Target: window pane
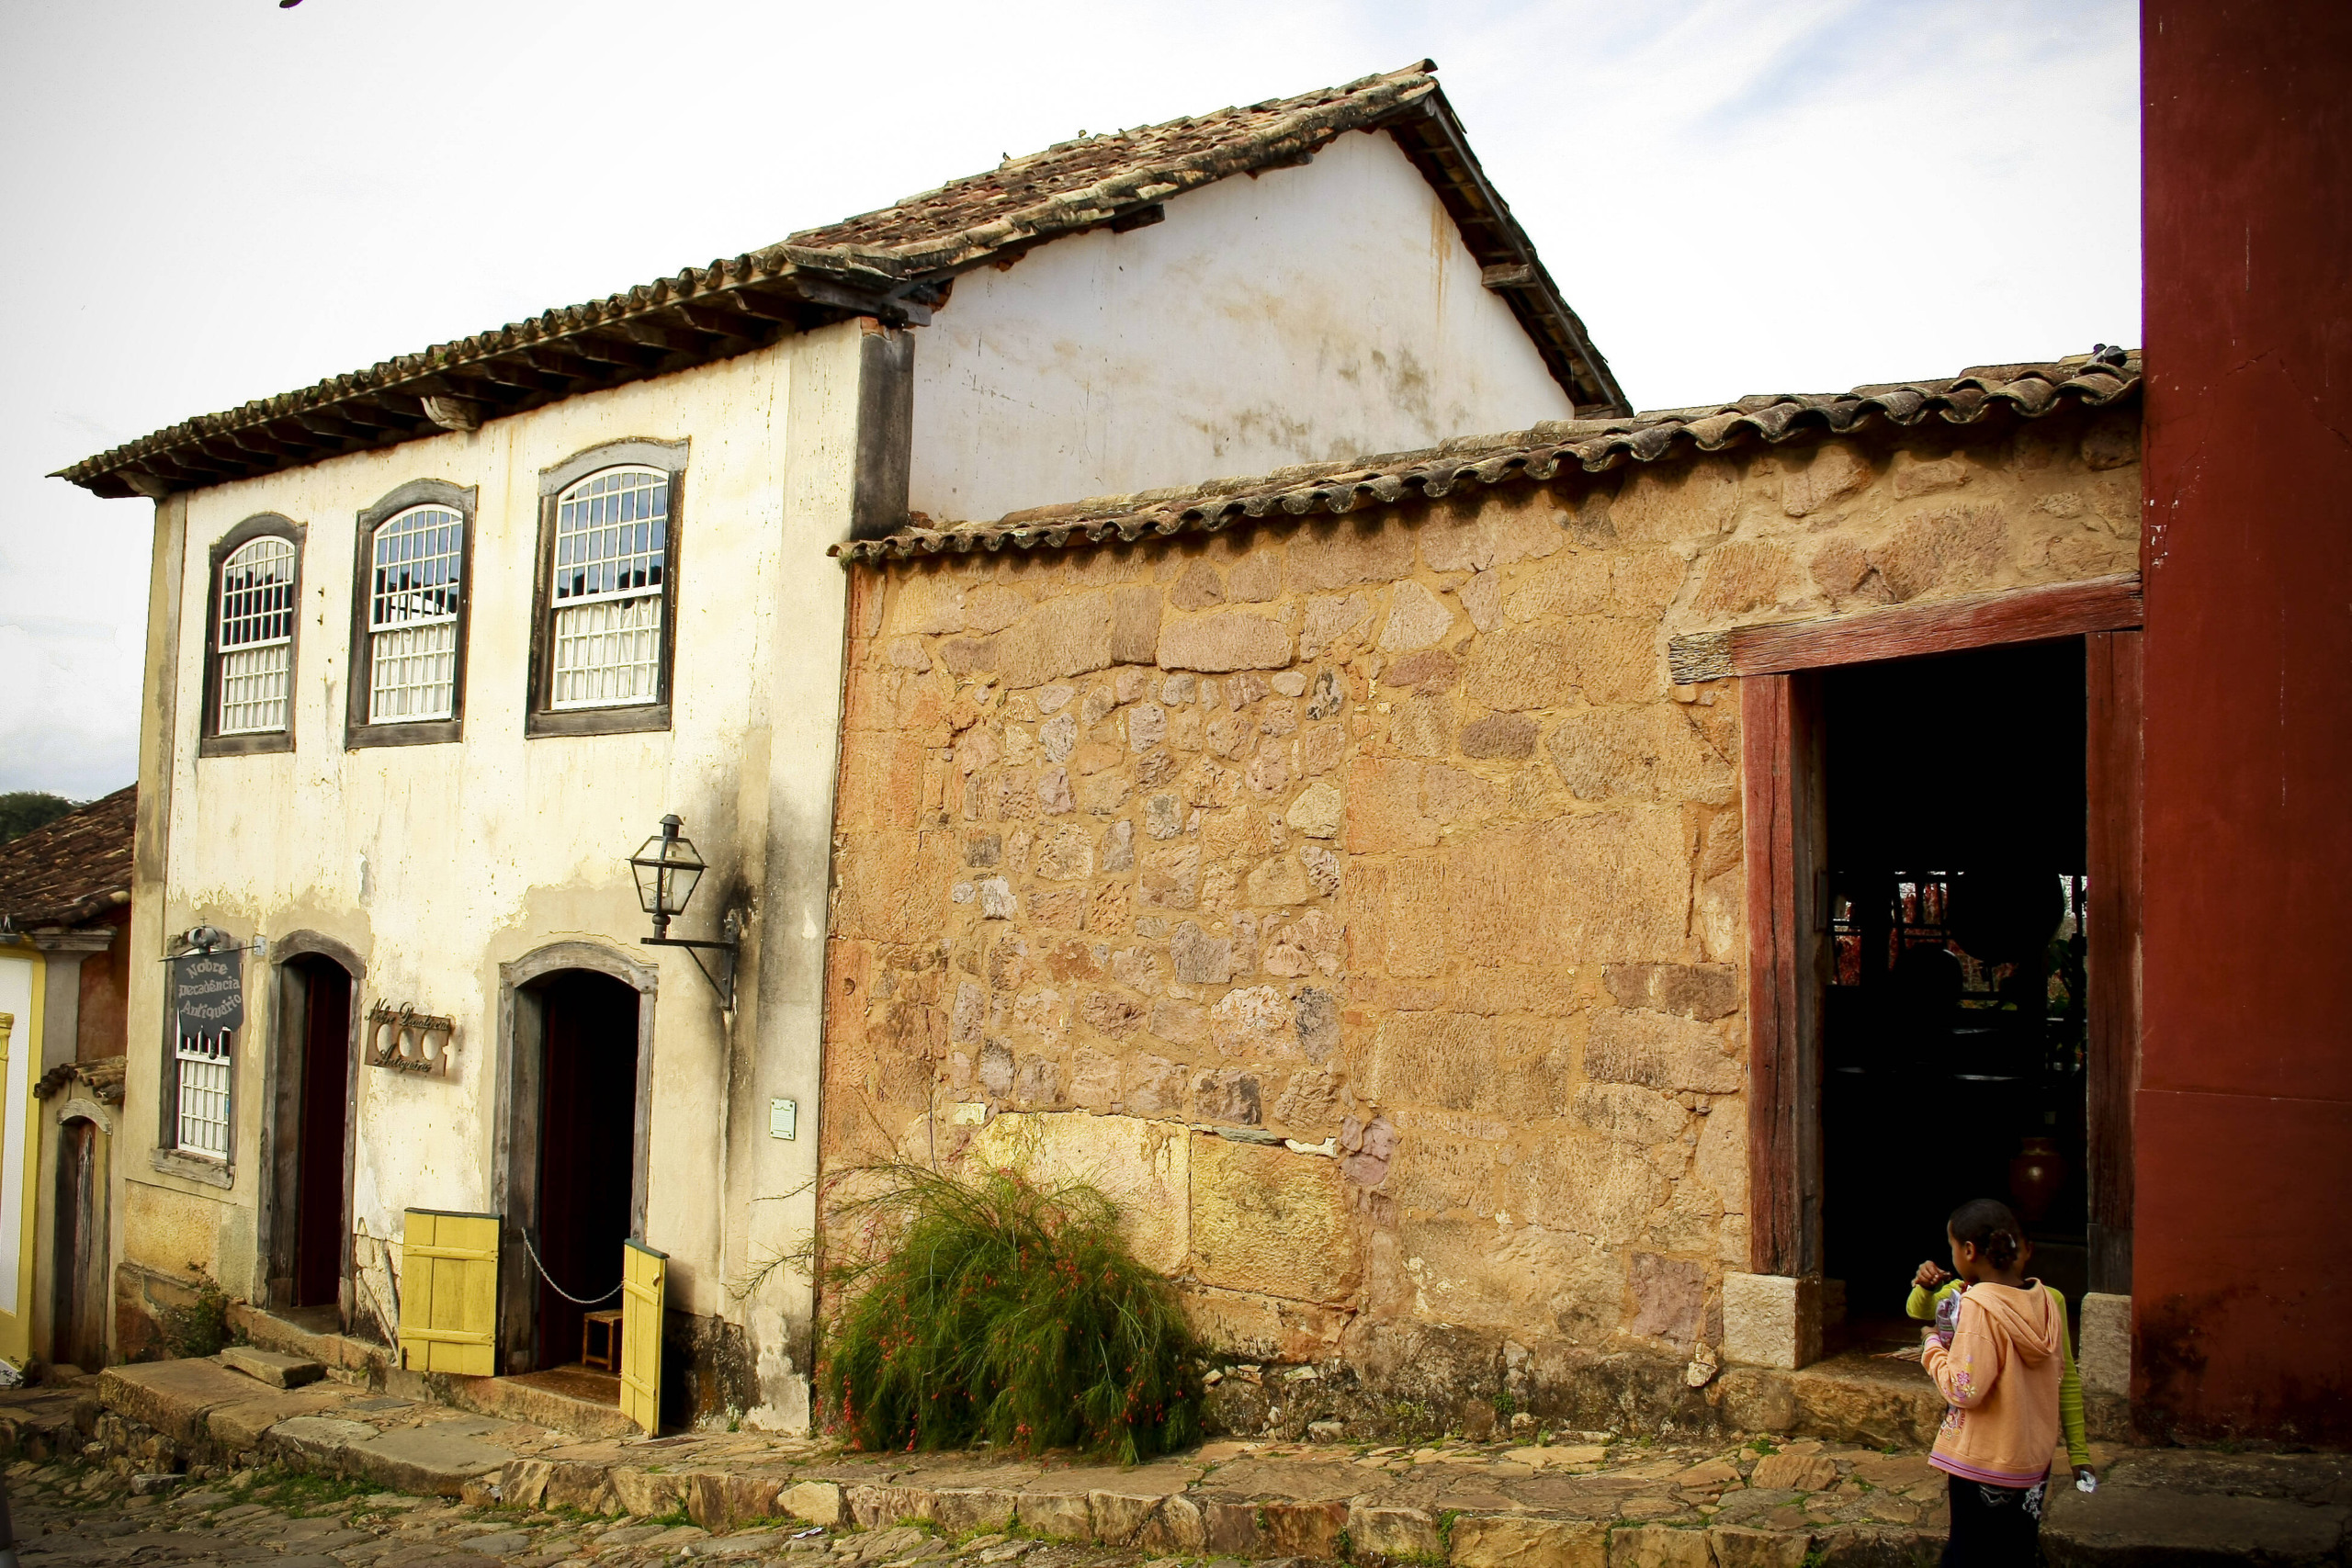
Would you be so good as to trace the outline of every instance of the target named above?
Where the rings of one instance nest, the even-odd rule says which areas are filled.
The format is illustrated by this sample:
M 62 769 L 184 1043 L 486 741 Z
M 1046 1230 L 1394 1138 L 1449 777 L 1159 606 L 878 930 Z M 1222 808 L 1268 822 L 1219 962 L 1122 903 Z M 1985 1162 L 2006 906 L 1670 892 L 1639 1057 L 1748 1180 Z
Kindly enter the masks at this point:
M 225 651 L 220 656 L 220 694 L 218 728 L 221 735 L 280 732 L 287 728 L 291 644 L 284 639 L 273 643 Z
M 462 592 L 463 518 L 452 509 L 426 505 L 400 513 L 376 529 L 370 585 L 369 723 L 448 718 L 454 713 L 457 625 Z
M 462 546 L 462 523 L 457 513 L 445 508 L 423 507 L 401 513 L 376 531 L 370 599 L 370 626 L 379 628 L 445 618 L 453 620 L 458 613 Z
M 574 485 L 559 499 L 553 593 L 559 603 L 570 604 L 584 598 L 629 593 L 660 580 L 660 556 L 665 540 L 669 477 L 655 470 L 631 468 L 605 470 Z
M 241 546 L 222 565 L 217 643 L 220 683 L 219 732 L 228 734 L 283 731 L 287 727 L 288 674 L 290 668 L 295 550 L 289 539 L 266 535 Z
M 227 1155 L 231 1081 L 230 1036 L 226 1032 L 211 1036 L 181 1036 L 176 1048 L 178 1085 L 176 1146 L 189 1152 L 224 1159 Z
M 576 708 L 650 703 L 658 699 L 662 601 L 659 595 L 626 600 L 610 599 L 560 608 L 554 616 L 554 707 Z
M 453 618 L 379 631 L 370 637 L 371 691 L 369 723 L 381 723 L 447 718 L 453 716 L 457 626 Z

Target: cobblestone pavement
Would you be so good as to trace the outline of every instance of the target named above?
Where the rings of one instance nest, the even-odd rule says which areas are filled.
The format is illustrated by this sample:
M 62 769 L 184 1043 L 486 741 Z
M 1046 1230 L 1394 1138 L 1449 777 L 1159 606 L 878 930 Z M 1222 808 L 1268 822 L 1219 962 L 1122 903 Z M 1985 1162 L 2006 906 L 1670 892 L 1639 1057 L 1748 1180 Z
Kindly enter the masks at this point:
M 277 1568 L 552 1568 L 568 1563 L 616 1568 L 714 1562 L 788 1561 L 799 1568 L 896 1568 L 925 1562 L 1030 1568 L 1117 1568 L 1145 1561 L 1141 1553 L 983 1535 L 952 1542 L 934 1531 L 910 1527 L 842 1533 L 790 1522 L 714 1535 L 675 1516 L 649 1520 L 458 1503 L 378 1491 L 371 1484 L 271 1468 L 240 1471 L 218 1480 L 135 1495 L 133 1478 L 65 1461 L 43 1466 L 20 1461 L 7 1472 L 23 1568 L 268 1564 Z
M 1253 1562 L 1295 1567 L 1344 1561 L 1370 1568 L 1856 1568 L 1935 1562 L 1943 1541 L 1945 1481 L 1917 1450 L 1768 1437 L 1676 1443 L 1633 1433 L 1532 1428 L 1507 1441 L 1440 1440 L 1416 1445 L 1226 1439 L 1137 1466 L 972 1452 L 865 1454 L 805 1438 L 724 1430 L 586 1440 L 527 1423 L 493 1421 L 435 1404 L 333 1387 L 263 1393 L 210 1362 L 172 1362 L 0 1396 L 0 1450 L 25 1456 L 7 1470 L 25 1567 L 271 1562 L 281 1568 L 692 1568 L 704 1559 L 752 1568 L 1133 1568 Z M 2352 1458 L 2094 1447 L 2105 1483 L 2095 1497 L 2055 1489 L 2043 1539 L 2051 1564 L 2342 1563 L 2352 1518 Z

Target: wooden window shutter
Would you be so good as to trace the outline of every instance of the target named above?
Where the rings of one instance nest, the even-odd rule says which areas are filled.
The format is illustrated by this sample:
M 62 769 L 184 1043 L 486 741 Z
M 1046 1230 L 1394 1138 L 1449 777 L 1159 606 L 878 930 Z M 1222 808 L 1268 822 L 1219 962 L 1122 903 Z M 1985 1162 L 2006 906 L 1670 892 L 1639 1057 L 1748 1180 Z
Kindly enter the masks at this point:
M 500 1216 L 411 1209 L 405 1211 L 399 1334 L 402 1365 L 406 1370 L 484 1377 L 494 1375 Z
M 623 1296 L 623 1342 L 620 1367 L 622 1413 L 649 1434 L 658 1433 L 660 1422 L 661 1363 L 666 1283 L 666 1255 L 632 1242 L 625 1242 Z

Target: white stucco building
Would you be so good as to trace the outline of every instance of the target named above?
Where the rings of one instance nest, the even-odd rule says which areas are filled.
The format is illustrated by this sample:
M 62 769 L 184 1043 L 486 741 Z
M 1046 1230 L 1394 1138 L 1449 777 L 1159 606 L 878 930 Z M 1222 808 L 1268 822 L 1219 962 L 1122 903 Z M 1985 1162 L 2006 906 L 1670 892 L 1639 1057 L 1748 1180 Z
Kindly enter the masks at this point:
M 1623 407 L 1615 384 L 1475 162 L 1426 64 L 1306 96 L 1067 144 L 786 243 L 159 433 L 64 471 L 95 492 L 155 500 L 126 1096 L 113 1161 L 118 1354 L 195 1263 L 236 1298 L 379 1337 L 395 1316 L 406 1210 L 498 1216 L 496 1372 L 519 1376 L 580 1360 L 580 1315 L 540 1280 L 592 1300 L 618 1281 L 624 1236 L 667 1253 L 670 1418 L 725 1414 L 786 1428 L 808 1420 L 810 1282 L 764 1264 L 803 1244 L 811 1225 L 845 585 L 826 547 L 900 526 L 1376 451 Z M 742 935 L 731 1009 L 682 949 L 653 946 L 626 859 L 673 813 L 710 868 L 672 936 Z M 198 926 L 244 947 L 243 1027 L 208 1034 L 172 1011 L 165 953 Z M 382 1018 L 433 1020 L 390 1062 Z

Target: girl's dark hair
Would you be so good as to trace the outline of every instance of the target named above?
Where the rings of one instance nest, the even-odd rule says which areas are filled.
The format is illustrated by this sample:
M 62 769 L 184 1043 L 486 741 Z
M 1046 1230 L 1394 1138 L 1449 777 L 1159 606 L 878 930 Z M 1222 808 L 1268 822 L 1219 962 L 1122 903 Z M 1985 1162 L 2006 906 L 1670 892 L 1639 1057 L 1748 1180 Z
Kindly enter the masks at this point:
M 1947 1224 L 1954 1242 L 1973 1244 L 1982 1257 L 1996 1269 L 2006 1270 L 2015 1266 L 2022 1251 L 2024 1231 L 2009 1207 L 1990 1198 L 1971 1201 L 1953 1212 Z

